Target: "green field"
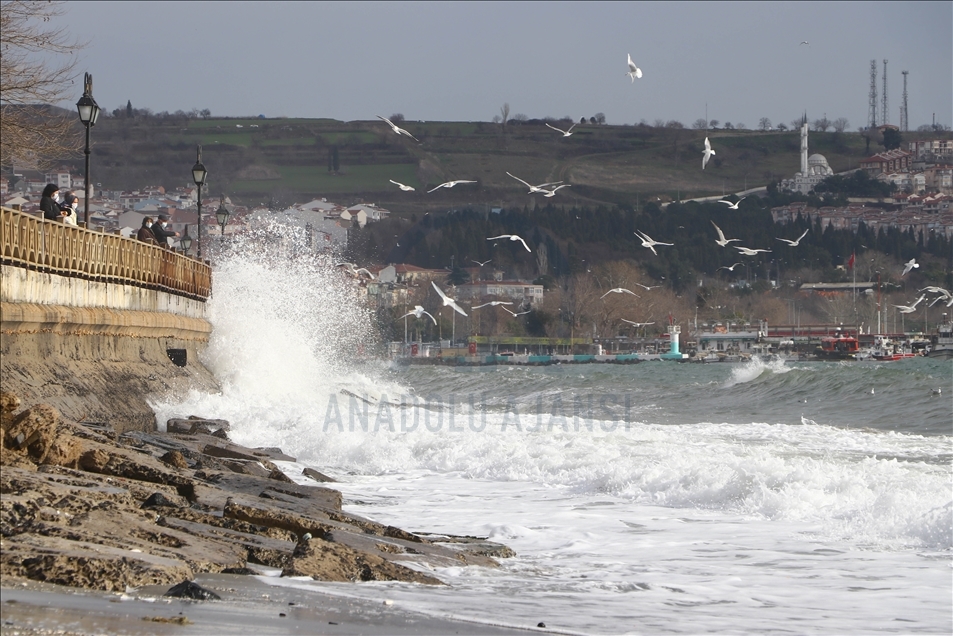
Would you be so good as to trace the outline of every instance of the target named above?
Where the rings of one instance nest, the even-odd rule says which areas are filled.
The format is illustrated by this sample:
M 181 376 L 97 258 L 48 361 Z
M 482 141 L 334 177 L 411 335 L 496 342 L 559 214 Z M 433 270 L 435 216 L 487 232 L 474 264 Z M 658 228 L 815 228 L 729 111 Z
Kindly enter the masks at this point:
M 324 192 L 357 193 L 398 189 L 387 180 L 392 179 L 419 189 L 421 186 L 417 181 L 413 164 L 382 164 L 371 165 L 342 166 L 341 175 L 332 175 L 327 172 L 326 166 L 282 166 L 275 168 L 282 178 L 278 180 L 235 180 L 230 185 L 230 190 L 236 194 L 247 193 L 266 193 L 281 187 L 296 192 Z

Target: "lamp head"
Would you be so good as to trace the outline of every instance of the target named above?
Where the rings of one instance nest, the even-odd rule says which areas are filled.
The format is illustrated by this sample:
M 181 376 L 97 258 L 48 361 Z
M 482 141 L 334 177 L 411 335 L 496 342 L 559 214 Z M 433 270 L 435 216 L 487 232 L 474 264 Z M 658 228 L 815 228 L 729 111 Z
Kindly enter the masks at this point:
M 192 174 L 195 184 L 200 187 L 205 184 L 207 177 L 207 171 L 201 160 L 201 147 L 200 144 L 197 148 L 197 159 L 195 164 L 192 169 Z

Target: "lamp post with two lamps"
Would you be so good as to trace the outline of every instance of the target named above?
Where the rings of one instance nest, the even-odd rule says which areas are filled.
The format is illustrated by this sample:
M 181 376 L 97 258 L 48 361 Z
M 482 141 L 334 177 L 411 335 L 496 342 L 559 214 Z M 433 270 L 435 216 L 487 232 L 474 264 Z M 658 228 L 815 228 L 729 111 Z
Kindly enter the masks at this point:
M 84 94 L 77 103 L 79 117 L 85 128 L 85 169 L 84 186 L 85 190 L 83 227 L 88 227 L 89 217 L 90 182 L 90 174 L 89 167 L 91 150 L 90 149 L 90 128 L 96 124 L 100 112 L 100 108 L 92 96 L 92 77 L 90 73 L 85 73 L 84 80 Z
M 202 152 L 201 145 L 197 145 L 197 159 L 192 169 L 192 174 L 194 182 L 198 189 L 197 209 L 198 213 L 197 217 L 198 223 L 198 238 L 197 255 L 200 261 L 203 253 L 201 251 L 202 245 L 202 221 L 201 217 L 202 209 L 201 205 L 202 197 L 202 188 L 206 182 L 208 173 L 202 161 Z
M 224 236 L 225 232 L 225 227 L 227 223 L 230 214 L 224 204 L 225 196 L 223 193 L 221 196 L 220 205 L 216 212 L 216 217 L 219 224 L 221 228 L 222 236 Z

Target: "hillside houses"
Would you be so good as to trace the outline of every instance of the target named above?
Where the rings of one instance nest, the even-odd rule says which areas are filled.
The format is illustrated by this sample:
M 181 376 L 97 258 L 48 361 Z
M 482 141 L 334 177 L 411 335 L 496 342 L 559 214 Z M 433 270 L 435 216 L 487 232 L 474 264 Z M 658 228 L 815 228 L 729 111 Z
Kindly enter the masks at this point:
M 927 237 L 931 231 L 953 239 L 953 197 L 943 194 L 922 197 L 915 195 L 907 196 L 905 206 L 897 211 L 892 211 L 855 204 L 844 207 L 828 207 L 814 208 L 803 202 L 799 202 L 770 209 L 774 222 L 783 224 L 793 222 L 799 215 L 813 224 L 820 221 L 821 227 L 826 229 L 829 225 L 836 229 L 850 230 L 856 232 L 862 221 L 873 232 L 879 232 L 881 226 L 885 229 L 895 227 L 905 231 L 912 228 L 915 234 L 922 232 Z

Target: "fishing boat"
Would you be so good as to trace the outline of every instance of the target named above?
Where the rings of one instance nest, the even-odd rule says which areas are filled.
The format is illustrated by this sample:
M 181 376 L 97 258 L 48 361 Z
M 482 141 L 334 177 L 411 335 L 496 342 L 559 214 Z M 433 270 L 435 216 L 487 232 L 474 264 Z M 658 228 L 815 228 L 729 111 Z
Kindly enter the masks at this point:
M 932 358 L 949 359 L 953 358 L 953 322 L 946 322 L 938 326 L 936 335 L 933 337 L 929 352 L 926 354 Z
M 849 336 L 833 336 L 822 338 L 821 343 L 815 350 L 815 355 L 819 358 L 829 360 L 852 360 L 860 351 L 858 338 Z

